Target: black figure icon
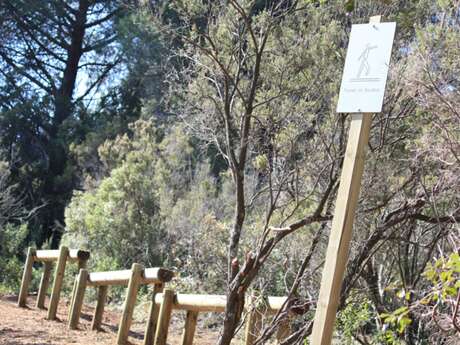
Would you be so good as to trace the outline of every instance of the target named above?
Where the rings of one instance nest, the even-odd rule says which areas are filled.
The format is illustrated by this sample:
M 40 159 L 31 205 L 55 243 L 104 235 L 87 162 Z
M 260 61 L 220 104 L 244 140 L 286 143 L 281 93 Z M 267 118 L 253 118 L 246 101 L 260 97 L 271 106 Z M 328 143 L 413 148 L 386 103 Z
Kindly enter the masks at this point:
M 365 76 L 368 76 L 370 72 L 370 66 L 368 61 L 369 55 L 371 50 L 375 49 L 379 46 L 373 46 L 372 47 L 370 43 L 367 43 L 363 51 L 359 57 L 358 56 L 358 61 L 361 61 L 357 75 L 358 80 L 360 78 L 363 72 L 364 72 Z

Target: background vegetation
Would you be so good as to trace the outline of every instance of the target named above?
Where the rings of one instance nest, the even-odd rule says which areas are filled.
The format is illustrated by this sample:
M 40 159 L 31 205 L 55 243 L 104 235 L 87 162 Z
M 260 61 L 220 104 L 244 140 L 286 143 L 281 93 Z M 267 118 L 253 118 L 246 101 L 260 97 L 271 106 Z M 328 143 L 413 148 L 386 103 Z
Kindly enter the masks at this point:
M 285 344 L 303 344 L 310 333 L 346 141 L 348 116 L 334 112 L 351 24 L 367 22 L 369 17 L 380 13 L 385 21 L 397 21 L 397 30 L 383 112 L 374 117 L 349 262 L 342 291 L 336 338 L 339 344 L 458 344 L 460 333 L 460 88 L 460 3 L 454 0 L 334 1 L 299 0 L 159 1 L 57 0 L 41 1 L 3 0 L 0 7 L 0 291 L 16 291 L 27 246 L 56 248 L 60 244 L 92 250 L 91 270 L 122 269 L 137 261 L 149 266 L 168 266 L 182 272 L 176 287 L 183 292 L 227 293 L 229 302 L 218 344 L 228 344 L 242 319 L 241 308 L 245 296 L 290 295 L 291 303 L 267 326 L 258 341 L 264 344 L 274 333 L 289 311 L 296 312 L 295 331 Z

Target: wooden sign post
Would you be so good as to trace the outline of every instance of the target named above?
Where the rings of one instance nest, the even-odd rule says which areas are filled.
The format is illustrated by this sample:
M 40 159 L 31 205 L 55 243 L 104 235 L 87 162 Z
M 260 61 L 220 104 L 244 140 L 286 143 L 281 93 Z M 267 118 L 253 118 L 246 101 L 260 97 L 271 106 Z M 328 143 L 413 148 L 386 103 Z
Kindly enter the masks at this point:
M 395 28 L 395 23 L 386 23 L 380 24 L 380 16 L 370 17 L 370 24 L 353 26 L 347 55 L 337 111 L 351 113 L 351 122 L 338 193 L 324 268 L 311 339 L 311 345 L 330 345 L 332 338 L 343 277 L 347 260 L 355 212 L 357 205 L 364 165 L 365 149 L 368 142 L 372 119 L 372 113 L 381 111 L 385 85 Z M 372 29 L 379 31 L 373 34 Z

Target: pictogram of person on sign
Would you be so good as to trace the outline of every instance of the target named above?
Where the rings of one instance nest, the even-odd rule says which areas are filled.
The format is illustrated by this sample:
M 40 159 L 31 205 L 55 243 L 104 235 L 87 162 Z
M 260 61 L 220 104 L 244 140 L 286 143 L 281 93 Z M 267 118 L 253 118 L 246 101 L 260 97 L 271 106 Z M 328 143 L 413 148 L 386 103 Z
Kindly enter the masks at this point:
M 372 47 L 370 43 L 367 43 L 363 51 L 359 57 L 358 56 L 358 61 L 361 61 L 361 63 L 358 70 L 357 77 L 357 78 L 361 78 L 361 77 L 364 71 L 365 76 L 368 76 L 370 72 L 370 66 L 368 61 L 369 55 L 371 50 L 375 49 L 379 46 L 373 46 Z

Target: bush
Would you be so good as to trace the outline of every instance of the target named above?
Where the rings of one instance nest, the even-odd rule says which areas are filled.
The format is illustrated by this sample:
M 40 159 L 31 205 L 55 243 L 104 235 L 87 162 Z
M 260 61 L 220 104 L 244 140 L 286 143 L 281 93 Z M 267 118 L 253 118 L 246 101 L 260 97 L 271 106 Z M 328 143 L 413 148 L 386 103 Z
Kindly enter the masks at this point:
M 16 255 L 21 252 L 22 246 L 27 235 L 27 226 L 24 224 L 19 226 L 15 226 L 11 224 L 7 224 L 0 230 L 0 292 L 15 292 L 19 291 L 20 284 L 22 273 L 22 263 Z

